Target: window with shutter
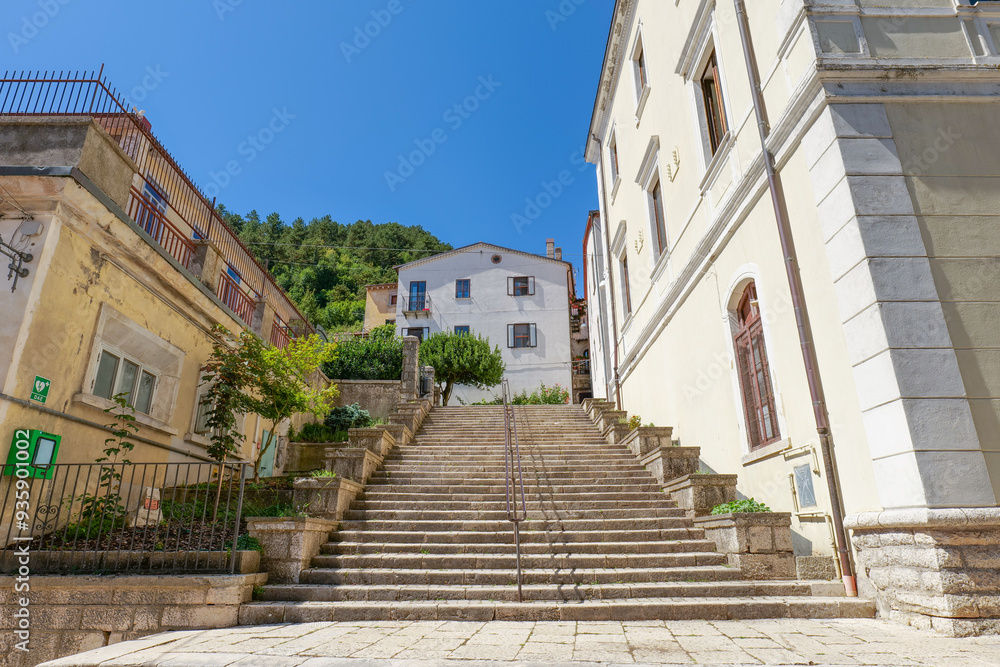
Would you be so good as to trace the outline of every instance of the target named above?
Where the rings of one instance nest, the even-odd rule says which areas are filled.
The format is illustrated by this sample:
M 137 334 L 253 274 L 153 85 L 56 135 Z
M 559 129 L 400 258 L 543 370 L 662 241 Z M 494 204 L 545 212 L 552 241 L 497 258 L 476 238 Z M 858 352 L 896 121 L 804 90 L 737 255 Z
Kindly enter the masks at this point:
M 516 324 L 508 325 L 508 347 L 513 348 L 528 348 L 537 346 L 537 338 L 536 325 L 532 323 L 520 323 Z
M 750 448 L 755 449 L 776 441 L 780 439 L 774 397 L 755 286 L 752 282 L 744 292 L 737 310 L 739 328 L 734 337 L 736 355 Z
M 508 277 L 508 294 L 514 296 L 525 296 L 534 295 L 535 291 L 535 280 L 533 276 Z

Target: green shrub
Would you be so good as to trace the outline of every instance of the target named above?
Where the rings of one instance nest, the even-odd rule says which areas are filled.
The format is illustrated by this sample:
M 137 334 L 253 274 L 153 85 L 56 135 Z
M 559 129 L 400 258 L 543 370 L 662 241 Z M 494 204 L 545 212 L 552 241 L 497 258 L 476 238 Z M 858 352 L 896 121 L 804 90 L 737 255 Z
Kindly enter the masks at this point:
M 336 348 L 336 358 L 322 367 L 327 377 L 338 379 L 379 380 L 398 380 L 402 377 L 403 347 L 402 339 L 395 334 L 395 325 L 386 325 L 373 329 L 367 338 L 355 337 L 339 343 Z
M 358 403 L 352 405 L 334 408 L 326 417 L 324 421 L 325 426 L 335 432 L 345 432 L 351 428 L 369 428 L 374 422 L 370 414 L 366 410 L 362 409 Z
M 242 534 L 237 538 L 236 547 L 236 551 L 255 551 L 262 552 L 262 547 L 257 539 L 247 534 Z M 227 550 L 229 547 L 229 543 L 227 543 Z
M 311 476 L 314 478 L 334 478 L 337 476 L 336 473 L 325 469 L 320 469 L 312 471 Z
M 712 515 L 735 513 L 767 513 L 772 511 L 769 507 L 764 504 L 758 502 L 752 497 L 747 499 L 734 501 L 715 506 L 711 511 Z
M 301 430 L 290 437 L 290 440 L 297 442 L 318 443 L 331 442 L 335 442 L 335 431 L 324 424 L 318 423 L 307 423 L 302 426 Z
M 529 394 L 524 390 L 513 396 L 511 401 L 515 405 L 537 405 L 544 404 L 548 405 L 563 404 L 567 403 L 569 398 L 569 391 L 556 384 L 550 387 L 542 383 L 539 390 Z

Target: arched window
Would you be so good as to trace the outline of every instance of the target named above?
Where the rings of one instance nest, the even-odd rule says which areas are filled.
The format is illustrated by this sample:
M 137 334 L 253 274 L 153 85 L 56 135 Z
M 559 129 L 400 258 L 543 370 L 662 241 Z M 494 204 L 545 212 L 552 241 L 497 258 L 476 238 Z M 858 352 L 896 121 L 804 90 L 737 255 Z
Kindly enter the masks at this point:
M 771 383 L 755 284 L 751 282 L 746 288 L 739 302 L 736 314 L 738 329 L 734 336 L 734 340 L 748 434 L 751 450 L 764 446 L 780 439 L 773 390 Z

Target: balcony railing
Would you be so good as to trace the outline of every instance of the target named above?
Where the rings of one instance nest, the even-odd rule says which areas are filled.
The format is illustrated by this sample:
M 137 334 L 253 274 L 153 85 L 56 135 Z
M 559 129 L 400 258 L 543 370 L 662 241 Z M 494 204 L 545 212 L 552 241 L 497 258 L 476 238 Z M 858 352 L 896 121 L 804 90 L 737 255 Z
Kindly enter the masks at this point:
M 402 309 L 403 313 L 412 313 L 425 314 L 429 315 L 431 311 L 431 298 L 426 295 L 411 295 L 401 297 Z
M 250 324 L 256 308 L 253 298 L 243 290 L 237 282 L 225 272 L 220 275 L 220 279 L 218 293 L 219 298 L 245 323 Z
M 271 330 L 270 341 L 272 345 L 279 349 L 284 349 L 288 344 L 293 335 L 289 326 L 281 318 L 276 315 Z
M 103 79 L 103 66 L 101 72 L 5 72 L 0 81 L 0 116 L 27 116 L 90 117 L 102 126 L 139 168 L 130 191 L 127 214 L 184 267 L 189 267 L 196 239 L 210 239 L 219 249 L 225 261 L 241 277 L 244 290 L 264 297 L 284 322 L 303 321 L 307 331 L 311 331 L 306 318 L 217 213 L 214 200 L 208 199 L 151 132 L 150 123 L 143 117 L 127 108 L 123 98 Z M 154 201 L 151 192 L 159 194 Z

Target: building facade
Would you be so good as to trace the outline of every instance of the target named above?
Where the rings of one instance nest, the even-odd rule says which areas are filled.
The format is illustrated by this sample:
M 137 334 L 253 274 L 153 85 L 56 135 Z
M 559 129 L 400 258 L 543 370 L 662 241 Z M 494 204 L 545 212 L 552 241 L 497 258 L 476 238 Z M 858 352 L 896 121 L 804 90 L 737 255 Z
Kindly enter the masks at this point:
M 366 285 L 366 298 L 363 330 L 367 332 L 377 327 L 395 323 L 398 292 L 396 283 Z
M 550 256 L 541 256 L 485 243 L 478 243 L 399 266 L 397 328 L 400 334 L 424 338 L 438 332 L 465 332 L 484 336 L 501 350 L 512 392 L 539 390 L 541 383 L 572 389 L 572 356 L 570 334 L 570 302 L 574 291 L 571 265 L 561 260 L 550 244 Z M 454 389 L 453 400 L 471 403 L 498 395 L 499 388 L 485 391 L 460 385 Z
M 968 610 L 988 589 L 969 586 L 956 599 L 942 582 L 949 565 L 928 563 L 923 580 L 911 553 L 870 557 L 879 532 L 910 532 L 910 549 L 921 551 L 912 534 L 940 528 L 942 544 L 966 544 L 952 532 L 975 517 L 1000 543 L 1000 330 L 995 326 L 1000 282 L 1000 229 L 996 212 L 1000 159 L 995 70 L 1000 61 L 1000 3 L 960 0 L 850 1 L 753 0 L 744 16 L 752 54 L 746 59 L 738 4 L 730 0 L 667 3 L 650 0 L 617 0 L 588 137 L 587 159 L 597 164 L 600 213 L 590 215 L 584 242 L 595 390 L 648 421 L 671 426 L 682 445 L 700 445 L 704 468 L 739 475 L 739 492 L 793 514 L 797 555 L 832 554 L 833 507 L 823 466 L 810 389 L 754 105 L 750 75 L 759 76 L 766 142 L 780 180 L 826 402 L 843 503 L 864 592 L 877 597 L 883 611 L 906 619 L 934 617 L 950 628 L 985 628 L 1000 612 Z M 964 577 L 983 564 L 955 566 Z
M 137 428 L 131 460 L 152 463 L 209 461 L 210 434 L 201 398 L 206 390 L 201 371 L 213 349 L 215 324 L 235 332 L 248 328 L 278 347 L 310 327 L 294 305 L 249 253 L 153 135 L 147 120 L 126 111 L 100 79 L 50 83 L 49 101 L 62 99 L 59 86 L 74 88 L 96 113 L 61 107 L 48 109 L 23 92 L 37 87 L 11 79 L 0 83 L 6 100 L 23 99 L 33 113 L 15 115 L 19 108 L 0 109 L 0 239 L 18 252 L 26 275 L 4 285 L 0 326 L 0 437 L 10 440 L 16 428 L 37 430 L 62 437 L 56 463 L 91 463 L 103 455 L 114 395 L 123 393 L 134 407 Z M 265 422 L 253 414 L 240 421 L 246 440 L 238 458 L 251 461 L 270 436 Z M 264 458 L 263 473 L 281 466 L 281 452 L 273 445 Z

